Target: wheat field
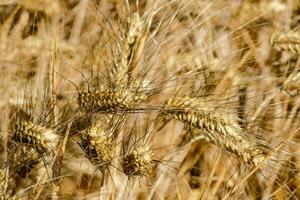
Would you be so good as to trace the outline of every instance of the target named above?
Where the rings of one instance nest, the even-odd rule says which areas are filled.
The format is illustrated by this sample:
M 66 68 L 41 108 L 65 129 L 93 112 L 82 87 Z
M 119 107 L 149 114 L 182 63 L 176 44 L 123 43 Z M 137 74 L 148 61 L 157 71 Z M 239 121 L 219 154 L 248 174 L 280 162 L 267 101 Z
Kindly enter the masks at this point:
M 0 0 L 0 9 L 0 193 L 1 199 L 143 199 L 147 200 L 174 199 L 183 200 L 188 199 L 229 200 L 233 199 L 258 200 L 277 200 L 300 199 L 300 2 L 295 0 L 61 0 Z

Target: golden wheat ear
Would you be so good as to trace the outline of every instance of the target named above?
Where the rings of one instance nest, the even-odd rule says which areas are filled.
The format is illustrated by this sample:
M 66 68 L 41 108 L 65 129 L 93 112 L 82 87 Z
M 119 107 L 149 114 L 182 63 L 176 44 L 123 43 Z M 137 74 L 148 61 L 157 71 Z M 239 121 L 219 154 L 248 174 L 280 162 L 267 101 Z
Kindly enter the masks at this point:
M 243 130 L 239 125 L 237 121 L 234 116 L 230 116 L 228 113 L 225 115 L 220 112 L 213 109 L 213 105 L 207 105 L 207 103 L 203 103 L 200 99 L 194 98 L 185 97 L 183 98 L 173 98 L 168 100 L 162 113 L 175 119 L 181 121 L 190 126 L 201 130 L 203 134 L 207 141 L 220 147 L 224 147 L 228 151 L 236 155 L 243 162 L 251 165 L 255 167 L 260 166 L 265 159 L 266 161 L 267 155 L 261 147 L 257 143 L 250 134 L 245 134 Z
M 12 134 L 12 141 L 19 145 L 24 145 L 32 149 L 33 149 L 41 155 L 49 153 L 55 149 L 60 139 L 59 135 L 56 132 L 55 128 L 43 126 L 44 122 L 37 119 L 21 109 L 16 112 L 16 115 L 12 118 L 11 122 Z M 43 117 L 42 119 L 47 119 Z
M 41 162 L 41 158 L 39 154 L 35 150 L 25 146 L 19 147 L 15 145 L 11 145 L 10 150 L 9 156 L 7 161 L 3 163 L 1 170 L 1 180 L 3 184 L 7 186 L 4 193 L 4 186 L 2 192 L 7 197 L 16 197 L 17 193 L 21 191 L 26 185 L 30 178 L 33 174 L 38 175 L 38 166 Z M 6 177 L 7 174 L 7 179 Z
M 288 94 L 293 97 L 294 97 L 300 94 L 300 72 L 296 72 L 298 73 L 294 73 L 289 76 L 283 83 L 283 90 Z
M 288 51 L 296 55 L 299 55 L 300 53 L 300 33 L 295 31 L 289 31 L 291 32 L 283 33 L 277 33 L 273 34 L 270 40 L 271 45 L 277 50 L 280 51 Z
M 98 127 L 92 127 L 88 129 L 87 129 L 85 133 L 82 134 L 80 143 L 79 144 L 83 151 L 85 156 L 90 160 L 90 162 L 100 170 L 103 170 L 107 168 L 111 163 L 114 157 L 114 153 L 113 144 L 112 138 L 100 128 Z
M 149 86 L 149 81 L 145 81 L 145 77 L 138 77 L 141 72 L 138 72 L 138 64 L 142 59 L 143 55 L 142 54 L 143 50 L 148 34 L 148 26 L 150 22 L 144 21 L 137 12 L 129 16 L 123 28 L 124 35 L 121 36 L 113 45 L 116 49 L 113 61 L 107 65 L 108 69 L 104 72 L 105 78 L 101 78 L 101 73 L 93 78 L 91 82 L 96 82 L 93 86 L 78 92 L 77 99 L 78 105 L 81 111 L 87 112 L 104 113 L 121 113 L 132 112 L 139 109 L 138 106 L 147 100 L 151 94 L 152 91 Z
M 50 188 L 54 188 L 52 184 L 58 179 L 57 176 L 60 172 L 59 170 L 58 155 L 60 145 L 63 138 L 61 137 L 62 132 L 69 120 L 60 121 L 63 113 L 64 112 L 54 113 L 54 107 L 50 100 L 50 96 L 47 89 L 38 90 L 30 81 L 25 87 L 25 89 L 19 91 L 22 97 L 18 101 L 18 105 L 13 105 L 9 111 L 10 113 L 10 123 L 8 127 L 8 131 L 9 135 L 8 142 L 16 146 L 16 152 L 26 148 L 28 152 L 32 152 L 38 155 L 38 159 L 33 159 L 29 158 L 25 160 L 21 158 L 12 160 L 10 164 L 19 170 L 15 169 L 16 174 L 24 171 L 24 176 L 18 176 L 23 185 L 17 185 L 15 190 L 18 191 L 18 195 L 31 195 L 43 192 L 47 193 Z M 27 168 L 19 164 L 17 160 L 22 160 L 25 164 L 29 163 Z M 55 123 L 53 118 L 59 119 Z M 24 153 L 23 157 L 26 158 L 26 154 Z M 36 167 L 32 165 L 36 163 Z M 27 172 L 29 175 L 25 176 Z M 23 188 L 30 188 L 27 190 Z
M 153 160 L 153 153 L 149 148 L 145 147 L 139 147 L 126 154 L 123 158 L 121 162 L 122 168 L 124 173 L 128 176 L 143 176 L 147 175 L 151 167 Z
M 135 72 L 138 63 L 141 57 L 141 54 L 144 47 L 145 41 L 147 37 L 147 22 L 143 21 L 143 20 L 137 12 L 131 15 L 127 20 L 125 27 L 125 32 L 121 42 L 118 49 L 118 60 L 113 68 L 112 72 L 112 76 L 114 80 L 116 85 L 120 87 L 125 87 L 136 77 L 132 77 Z
M 15 126 L 12 139 L 17 143 L 23 144 L 28 146 L 43 154 L 44 153 L 49 152 L 49 148 L 54 148 L 54 146 L 52 146 L 53 143 L 57 143 L 58 137 L 52 130 L 47 129 L 43 127 L 39 127 L 33 124 L 32 122 L 28 121 L 19 121 Z

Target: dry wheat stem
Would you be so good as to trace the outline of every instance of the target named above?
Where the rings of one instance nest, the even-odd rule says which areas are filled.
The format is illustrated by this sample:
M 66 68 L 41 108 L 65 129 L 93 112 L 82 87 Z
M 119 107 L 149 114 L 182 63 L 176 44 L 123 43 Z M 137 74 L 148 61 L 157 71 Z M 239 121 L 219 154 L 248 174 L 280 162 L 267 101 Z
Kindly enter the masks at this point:
M 69 123 L 66 130 L 65 134 L 61 141 L 56 141 L 55 148 L 57 149 L 54 153 L 53 151 L 52 159 L 48 166 L 50 170 L 53 170 L 54 165 L 56 162 L 58 158 L 65 150 L 65 147 L 67 143 L 68 138 L 69 138 L 71 123 Z M 33 192 L 35 195 L 35 200 L 39 198 L 44 188 L 45 184 L 42 184 L 43 182 L 47 180 L 49 176 L 49 172 L 47 168 L 44 173 L 39 178 L 36 183 L 36 187 L 35 187 Z

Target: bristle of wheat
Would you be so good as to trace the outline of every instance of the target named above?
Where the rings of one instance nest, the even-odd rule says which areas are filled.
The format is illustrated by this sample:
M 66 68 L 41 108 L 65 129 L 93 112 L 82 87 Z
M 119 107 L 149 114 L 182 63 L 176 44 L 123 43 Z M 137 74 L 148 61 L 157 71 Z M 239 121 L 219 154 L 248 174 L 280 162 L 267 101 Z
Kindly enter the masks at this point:
M 277 50 L 280 51 L 288 51 L 296 55 L 300 55 L 300 36 L 299 32 L 296 32 L 292 31 L 287 33 L 273 34 L 270 41 L 272 46 Z
M 149 169 L 151 166 L 153 154 L 152 151 L 149 150 L 149 148 L 137 148 L 125 156 L 124 157 L 122 161 L 122 165 L 123 171 L 127 176 L 143 176 L 147 174 L 148 171 L 149 173 Z
M 101 169 L 103 169 L 109 165 L 113 159 L 114 156 L 112 146 L 112 142 L 110 137 L 104 133 L 103 132 L 100 128 L 96 127 L 91 127 L 93 128 L 88 129 L 86 133 L 82 135 L 81 141 L 80 145 L 85 155 L 91 162 L 94 165 Z
M 200 102 L 199 100 L 187 97 L 180 99 L 171 99 L 166 103 L 164 114 L 170 116 L 175 119 L 183 122 L 190 126 L 201 130 L 208 141 L 209 142 L 216 145 L 220 147 L 225 147 L 226 150 L 236 155 L 241 158 L 243 162 L 251 165 L 256 166 L 260 165 L 262 161 L 266 159 L 266 155 L 263 151 L 256 143 L 256 142 L 250 139 L 251 135 L 246 136 L 241 128 L 237 122 L 227 114 L 225 115 L 218 113 L 213 110 L 208 108 L 210 106 Z

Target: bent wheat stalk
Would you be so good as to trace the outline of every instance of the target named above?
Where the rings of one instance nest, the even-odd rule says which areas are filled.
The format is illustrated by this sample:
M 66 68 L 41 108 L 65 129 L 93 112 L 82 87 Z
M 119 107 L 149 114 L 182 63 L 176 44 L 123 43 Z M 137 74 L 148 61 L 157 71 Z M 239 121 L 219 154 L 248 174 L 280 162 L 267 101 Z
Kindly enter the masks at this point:
M 177 99 L 172 98 L 165 104 L 165 109 L 162 114 L 170 116 L 175 119 L 181 121 L 190 126 L 198 129 L 202 130 L 205 138 L 211 143 L 216 145 L 220 147 L 225 147 L 226 150 L 238 156 L 243 162 L 251 165 L 252 166 L 257 167 L 267 158 L 267 154 L 251 137 L 251 135 L 246 135 L 233 116 L 230 116 L 230 114 L 222 115 L 222 113 L 219 113 L 214 110 L 207 104 L 202 102 L 199 99 L 186 97 L 185 98 Z

